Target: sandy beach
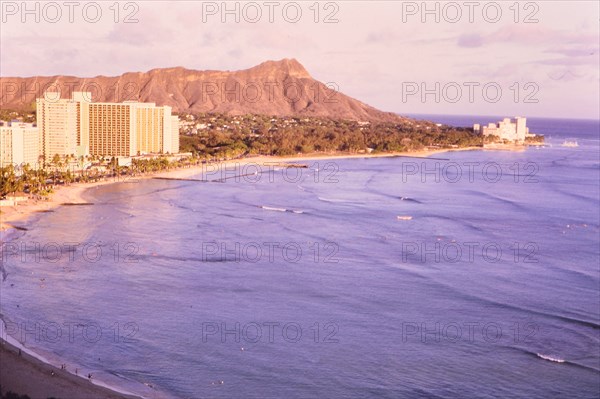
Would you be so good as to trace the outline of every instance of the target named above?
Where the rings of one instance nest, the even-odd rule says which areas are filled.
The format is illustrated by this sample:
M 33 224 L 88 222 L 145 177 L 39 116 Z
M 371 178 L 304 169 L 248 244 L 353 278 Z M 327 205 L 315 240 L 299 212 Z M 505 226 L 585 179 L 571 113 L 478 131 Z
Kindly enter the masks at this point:
M 77 376 L 48 364 L 24 352 L 19 353 L 19 349 L 4 340 L 0 340 L 0 383 L 3 395 L 10 391 L 22 395 L 27 395 L 32 399 L 46 399 L 50 397 L 66 399 L 140 399 L 135 396 L 121 394 L 92 383 L 83 376 Z
M 4 230 L 13 227 L 13 223 L 23 221 L 36 213 L 48 211 L 53 209 L 65 203 L 78 203 L 85 202 L 81 196 L 87 189 L 101 185 L 114 183 L 116 181 L 110 180 L 90 183 L 73 184 L 57 188 L 55 192 L 50 195 L 50 197 L 42 200 L 29 200 L 16 206 L 4 207 L 0 208 L 0 230 Z

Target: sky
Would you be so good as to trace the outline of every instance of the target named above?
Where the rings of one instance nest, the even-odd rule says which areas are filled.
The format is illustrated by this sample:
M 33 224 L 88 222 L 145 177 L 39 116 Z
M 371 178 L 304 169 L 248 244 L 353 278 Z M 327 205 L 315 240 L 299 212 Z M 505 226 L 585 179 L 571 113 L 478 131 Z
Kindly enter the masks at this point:
M 123 73 L 178 66 L 202 70 L 241 70 L 271 59 L 296 58 L 316 80 L 333 84 L 342 92 L 382 110 L 406 114 L 493 115 L 600 119 L 599 1 L 458 1 L 454 2 L 420 1 L 262 1 L 250 2 L 172 1 L 107 1 L 41 2 L 1 1 L 0 50 L 0 76 L 71 75 L 85 77 L 119 75 Z

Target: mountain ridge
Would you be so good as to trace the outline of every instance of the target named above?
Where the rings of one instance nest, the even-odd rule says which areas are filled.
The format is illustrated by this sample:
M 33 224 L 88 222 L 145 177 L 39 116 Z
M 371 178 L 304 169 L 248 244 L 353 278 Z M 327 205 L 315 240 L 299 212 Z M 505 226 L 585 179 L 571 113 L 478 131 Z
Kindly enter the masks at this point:
M 65 75 L 22 77 L 0 77 L 0 108 L 22 110 L 31 110 L 36 97 L 41 97 L 44 90 L 61 91 L 61 98 L 68 98 L 72 91 L 84 90 L 92 92 L 94 102 L 118 102 L 133 100 L 171 106 L 175 112 L 223 113 L 232 115 L 257 114 L 280 116 L 300 116 L 382 122 L 398 121 L 402 118 L 393 113 L 381 111 L 338 91 L 334 84 L 327 85 L 314 79 L 302 64 L 294 58 L 276 61 L 269 60 L 249 68 L 235 71 L 203 70 L 188 69 L 182 66 L 152 69 L 146 72 L 126 72 L 117 76 L 78 77 Z

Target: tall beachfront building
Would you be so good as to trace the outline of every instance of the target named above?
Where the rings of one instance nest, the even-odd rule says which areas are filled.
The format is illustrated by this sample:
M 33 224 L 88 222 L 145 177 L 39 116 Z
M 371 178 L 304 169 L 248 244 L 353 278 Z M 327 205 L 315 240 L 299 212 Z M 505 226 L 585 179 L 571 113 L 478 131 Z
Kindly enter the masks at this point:
M 135 118 L 137 134 L 138 146 L 144 152 L 150 153 L 167 152 L 172 153 L 171 144 L 171 138 L 172 134 L 171 127 L 171 107 L 157 107 L 152 103 L 130 103 L 135 110 Z
M 45 92 L 43 98 L 36 99 L 37 122 L 40 134 L 39 139 L 39 143 L 41 154 L 44 158 L 45 162 L 51 162 L 53 157 L 58 154 L 60 157 L 75 155 L 83 155 L 85 149 L 81 147 L 82 133 L 80 123 L 81 104 L 86 100 L 80 92 L 71 99 L 60 99 L 60 93 L 52 92 Z M 91 95 L 87 101 L 91 101 Z
M 54 143 L 45 147 L 45 155 L 52 157 L 55 151 L 65 148 L 59 155 L 89 155 L 123 157 L 129 157 L 146 154 L 169 153 L 179 153 L 179 124 L 178 117 L 171 114 L 171 108 L 167 106 L 159 107 L 154 104 L 131 101 L 120 103 L 96 103 L 91 101 L 92 95 L 87 92 L 74 92 L 71 100 L 47 100 L 51 96 L 46 94 L 44 99 L 38 99 L 38 110 L 42 109 L 41 117 L 46 118 L 44 124 L 40 126 L 40 133 L 43 141 Z M 64 118 L 61 124 L 54 125 L 49 122 L 60 117 Z M 61 140 L 69 145 L 60 144 Z M 49 115 L 54 118 L 48 120 Z
M 135 119 L 130 105 L 118 103 L 91 103 L 84 106 L 83 114 L 85 119 L 82 124 L 85 132 L 84 143 L 87 149 L 87 153 L 91 155 L 105 156 L 126 157 L 134 156 L 138 154 L 138 149 L 135 131 Z
M 0 122 L 0 166 L 4 167 L 8 165 L 18 166 L 22 166 L 26 164 L 33 168 L 37 168 L 39 161 L 40 150 L 39 143 L 39 130 L 34 124 L 19 122 L 21 121 L 14 121 L 12 122 Z

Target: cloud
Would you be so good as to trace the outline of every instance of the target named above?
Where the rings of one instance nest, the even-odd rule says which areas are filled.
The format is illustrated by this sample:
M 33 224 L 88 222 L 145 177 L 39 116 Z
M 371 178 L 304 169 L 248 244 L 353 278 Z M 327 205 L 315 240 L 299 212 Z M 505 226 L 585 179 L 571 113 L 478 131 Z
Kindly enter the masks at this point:
M 107 35 L 107 39 L 115 44 L 125 44 L 133 46 L 145 46 L 154 45 L 158 42 L 165 42 L 170 40 L 172 35 L 168 30 L 151 29 L 147 29 L 135 24 L 125 25 L 124 23 L 119 25 L 115 25 L 115 28 Z
M 115 24 L 113 29 L 107 34 L 106 39 L 115 44 L 125 44 L 133 46 L 151 46 L 161 42 L 168 42 L 173 40 L 173 33 L 169 27 L 170 25 L 152 13 L 146 12 L 139 19 L 144 23 L 125 23 Z
M 574 70 L 570 69 L 561 68 L 548 73 L 548 76 L 551 80 L 567 82 L 574 81 L 581 79 L 585 76 L 581 75 L 578 75 Z
M 580 57 L 569 57 L 548 59 L 538 60 L 533 63 L 543 65 L 562 65 L 566 66 L 585 65 L 593 65 L 597 66 L 599 63 L 598 57 L 591 56 L 586 58 Z
M 459 35 L 456 39 L 457 46 L 467 48 L 487 46 L 487 45 L 507 43 L 513 45 L 542 45 L 549 44 L 565 46 L 566 45 L 590 45 L 597 46 L 598 39 L 597 35 L 592 34 L 544 28 L 538 26 L 528 25 L 514 25 L 512 26 L 505 26 L 487 34 L 479 33 L 471 33 Z
M 481 47 L 484 43 L 484 39 L 481 35 L 477 34 L 463 34 L 465 35 L 461 35 L 458 39 L 458 45 L 459 47 L 470 48 Z
M 599 53 L 599 47 L 592 48 L 588 47 L 580 47 L 578 48 L 561 48 L 546 50 L 545 53 L 555 53 L 563 55 L 569 57 L 580 57 L 597 56 Z
M 395 42 L 398 38 L 397 34 L 388 30 L 383 30 L 385 31 L 372 32 L 367 35 L 365 42 L 372 44 L 385 44 L 389 42 Z

